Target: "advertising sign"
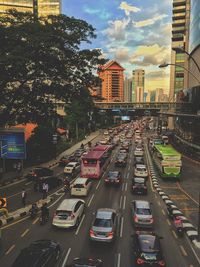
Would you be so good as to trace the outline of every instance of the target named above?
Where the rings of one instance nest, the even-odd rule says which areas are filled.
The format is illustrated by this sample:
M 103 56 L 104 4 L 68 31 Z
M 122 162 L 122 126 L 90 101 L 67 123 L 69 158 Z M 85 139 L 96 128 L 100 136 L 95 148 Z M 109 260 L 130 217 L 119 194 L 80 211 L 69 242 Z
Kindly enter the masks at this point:
M 0 158 L 9 159 L 25 159 L 26 157 L 26 153 L 25 136 L 24 129 L 14 128 L 10 129 L 0 129 Z

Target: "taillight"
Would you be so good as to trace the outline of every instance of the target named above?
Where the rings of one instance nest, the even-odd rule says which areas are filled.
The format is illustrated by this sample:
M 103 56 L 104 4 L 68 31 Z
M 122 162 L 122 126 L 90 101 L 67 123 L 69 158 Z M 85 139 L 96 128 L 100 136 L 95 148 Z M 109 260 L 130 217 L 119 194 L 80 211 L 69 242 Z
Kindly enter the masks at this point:
M 151 220 L 150 218 L 150 223 L 153 223 L 154 221 L 153 217 Z
M 105 182 L 108 182 L 110 180 L 106 179 L 105 178 Z
M 138 222 L 138 218 L 135 214 L 134 219 L 135 220 L 133 221 Z
M 120 179 L 117 179 L 116 182 L 119 183 L 120 181 Z
M 113 237 L 113 232 L 109 232 L 107 235 L 107 237 Z
M 159 266 L 165 266 L 165 261 L 163 260 L 161 260 L 158 262 Z
M 91 228 L 90 230 L 90 236 L 95 236 L 95 234 L 93 230 Z
M 144 260 L 140 258 L 137 259 L 137 264 L 143 264 L 144 262 Z

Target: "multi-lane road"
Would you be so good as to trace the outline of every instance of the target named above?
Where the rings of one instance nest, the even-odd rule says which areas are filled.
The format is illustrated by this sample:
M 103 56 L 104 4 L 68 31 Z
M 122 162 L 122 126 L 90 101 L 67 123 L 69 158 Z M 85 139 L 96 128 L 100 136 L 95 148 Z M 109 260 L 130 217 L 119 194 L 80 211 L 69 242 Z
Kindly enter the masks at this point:
M 200 263 L 195 255 L 189 242 L 186 238 L 178 238 L 175 233 L 173 226 L 168 218 L 165 206 L 162 202 L 157 193 L 153 191 L 150 181 L 148 181 L 148 196 L 133 196 L 131 192 L 131 178 L 133 177 L 134 163 L 133 153 L 134 147 L 134 141 L 130 148 L 128 160 L 126 167 L 122 169 L 123 179 L 122 185 L 118 188 L 104 185 L 103 178 L 109 170 L 115 169 L 114 162 L 119 149 L 119 146 L 113 151 L 111 161 L 101 180 L 97 181 L 93 181 L 93 186 L 88 196 L 84 199 L 86 202 L 86 208 L 85 213 L 78 228 L 69 230 L 52 228 L 50 219 L 46 225 L 42 226 L 38 224 L 38 218 L 32 221 L 28 218 L 24 218 L 20 221 L 14 223 L 3 227 L 3 237 L 0 266 L 6 267 L 10 267 L 12 263 L 21 250 L 35 240 L 44 239 L 51 239 L 60 243 L 62 250 L 62 255 L 58 264 L 59 267 L 63 267 L 71 262 L 74 257 L 90 257 L 102 259 L 105 267 L 130 267 L 135 266 L 134 261 L 134 256 L 132 244 L 132 236 L 134 233 L 130 209 L 130 204 L 133 199 L 144 199 L 150 201 L 152 204 L 155 221 L 155 232 L 164 238 L 161 241 L 167 266 L 172 267 L 198 267 Z M 89 230 L 95 211 L 99 208 L 113 208 L 117 210 L 119 214 L 117 236 L 116 240 L 113 244 L 93 243 L 89 242 Z M 50 212 L 52 218 L 54 212 L 56 208 L 63 199 L 69 197 L 69 195 L 60 196 L 56 201 L 51 203 Z M 22 184 L 16 184 L 13 189 L 8 188 L 5 190 L 10 190 L 8 194 L 16 194 L 16 186 L 21 188 Z M 55 171 L 58 173 L 64 170 L 60 167 L 56 167 Z M 15 208 L 20 204 L 16 204 Z M 32 189 L 29 193 L 32 194 Z

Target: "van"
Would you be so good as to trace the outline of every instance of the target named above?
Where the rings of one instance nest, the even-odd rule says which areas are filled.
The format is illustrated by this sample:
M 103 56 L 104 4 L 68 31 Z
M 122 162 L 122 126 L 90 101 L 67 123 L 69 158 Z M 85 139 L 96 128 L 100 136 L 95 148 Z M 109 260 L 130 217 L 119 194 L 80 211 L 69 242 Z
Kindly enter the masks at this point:
M 71 196 L 87 196 L 88 193 L 91 187 L 92 183 L 90 179 L 88 178 L 77 178 L 70 187 L 71 187 Z

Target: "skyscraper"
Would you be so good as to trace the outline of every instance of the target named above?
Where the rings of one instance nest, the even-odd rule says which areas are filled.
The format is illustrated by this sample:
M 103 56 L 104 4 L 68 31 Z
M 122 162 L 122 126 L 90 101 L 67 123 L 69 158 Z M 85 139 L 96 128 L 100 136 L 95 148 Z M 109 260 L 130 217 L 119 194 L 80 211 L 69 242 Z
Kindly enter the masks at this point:
M 132 90 L 132 79 L 130 79 L 126 77 L 124 81 L 124 102 L 131 102 Z
M 180 47 L 186 51 L 188 51 L 189 39 L 189 32 L 190 10 L 190 0 L 173 0 L 173 5 L 172 28 L 172 42 L 171 63 L 178 65 L 176 66 L 172 65 L 170 71 L 170 99 L 174 101 L 174 96 L 181 90 L 188 87 L 188 72 L 184 70 L 183 66 L 188 69 L 188 64 L 187 55 L 184 53 L 175 49 L 175 48 Z
M 17 11 L 24 12 L 31 12 L 35 13 L 39 16 L 53 15 L 57 15 L 61 13 L 61 0 L 0 0 L 0 13 L 6 13 L 7 10 L 12 9 L 16 9 Z
M 133 70 L 132 75 L 132 102 L 137 102 L 138 99 L 141 99 L 141 95 L 140 97 L 136 94 L 140 92 L 141 92 L 141 90 L 144 92 L 145 75 L 145 71 L 142 69 L 135 69 L 137 70 Z M 139 100 L 138 102 L 140 102 Z
M 105 102 L 123 102 L 124 100 L 124 87 L 123 89 L 124 82 L 124 78 L 123 74 L 124 68 L 120 66 L 120 64 L 116 61 L 112 60 L 110 61 L 104 65 L 99 67 L 98 72 L 98 74 L 102 81 L 102 86 L 101 95 Z

